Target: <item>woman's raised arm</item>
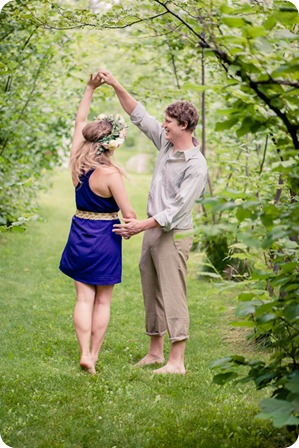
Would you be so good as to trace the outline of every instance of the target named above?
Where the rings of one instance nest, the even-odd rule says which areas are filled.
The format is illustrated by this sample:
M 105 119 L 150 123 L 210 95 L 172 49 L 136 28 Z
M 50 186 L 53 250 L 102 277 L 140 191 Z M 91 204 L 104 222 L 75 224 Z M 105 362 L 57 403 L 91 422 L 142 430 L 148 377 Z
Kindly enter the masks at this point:
M 87 86 L 82 99 L 80 103 L 77 111 L 75 124 L 72 145 L 71 151 L 75 150 L 80 144 L 82 140 L 82 130 L 86 124 L 90 108 L 93 95 L 95 89 L 105 83 L 105 82 L 98 73 L 95 76 L 91 74 L 87 84 Z

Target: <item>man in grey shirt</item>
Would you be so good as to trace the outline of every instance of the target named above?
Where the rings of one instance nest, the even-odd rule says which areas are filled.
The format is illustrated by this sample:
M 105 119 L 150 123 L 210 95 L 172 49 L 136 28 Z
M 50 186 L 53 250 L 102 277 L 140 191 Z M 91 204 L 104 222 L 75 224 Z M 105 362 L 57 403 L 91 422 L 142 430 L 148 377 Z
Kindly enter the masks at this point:
M 168 333 L 171 344 L 171 348 L 168 363 L 153 372 L 162 374 L 169 373 L 185 374 L 184 357 L 186 342 L 189 337 L 189 316 L 186 292 L 187 259 L 192 243 L 192 209 L 196 200 L 203 194 L 207 180 L 207 167 L 205 159 L 199 149 L 198 142 L 191 136 L 198 122 L 198 112 L 192 103 L 185 101 L 178 101 L 166 107 L 164 121 L 162 125 L 147 113 L 144 107 L 134 99 L 112 75 L 109 71 L 100 68 L 99 72 L 104 81 L 114 89 L 122 107 L 130 116 L 132 122 L 152 141 L 159 151 L 158 157 L 149 193 L 147 210 L 148 218 L 144 220 L 124 219 L 125 224 L 114 225 L 114 232 L 127 238 L 144 231 L 140 269 L 146 316 L 146 332 L 150 337 L 149 353 L 137 364 L 142 366 L 157 363 L 164 363 L 164 333 Z

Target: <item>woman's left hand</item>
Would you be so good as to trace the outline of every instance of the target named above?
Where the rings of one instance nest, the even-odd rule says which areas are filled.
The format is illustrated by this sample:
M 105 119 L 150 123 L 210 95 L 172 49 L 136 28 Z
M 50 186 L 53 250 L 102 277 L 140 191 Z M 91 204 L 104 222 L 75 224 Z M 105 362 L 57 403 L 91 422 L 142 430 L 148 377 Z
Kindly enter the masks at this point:
M 88 86 L 94 89 L 95 89 L 105 83 L 105 82 L 98 72 L 96 75 L 91 74 L 88 82 Z

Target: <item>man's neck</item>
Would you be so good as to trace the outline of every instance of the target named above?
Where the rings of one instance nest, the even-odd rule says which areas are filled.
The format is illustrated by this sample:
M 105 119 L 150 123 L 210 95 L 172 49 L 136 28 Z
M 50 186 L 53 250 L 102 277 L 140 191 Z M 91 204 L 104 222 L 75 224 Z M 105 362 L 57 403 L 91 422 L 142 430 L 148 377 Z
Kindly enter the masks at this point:
M 174 153 L 178 151 L 185 151 L 193 148 L 194 146 L 191 133 L 187 135 L 182 137 L 174 142 L 173 145 L 174 146 L 173 151 Z

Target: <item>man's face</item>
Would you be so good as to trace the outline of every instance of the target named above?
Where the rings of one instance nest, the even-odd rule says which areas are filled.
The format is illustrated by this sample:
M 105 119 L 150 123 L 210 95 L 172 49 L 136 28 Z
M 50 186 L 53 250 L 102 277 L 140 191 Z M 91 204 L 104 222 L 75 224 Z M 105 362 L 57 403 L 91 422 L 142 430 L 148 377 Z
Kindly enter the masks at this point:
M 162 126 L 165 130 L 165 134 L 166 140 L 167 140 L 173 143 L 182 133 L 184 129 L 185 126 L 180 125 L 176 119 L 171 117 L 166 114 L 165 115 L 164 120 L 162 124 Z

